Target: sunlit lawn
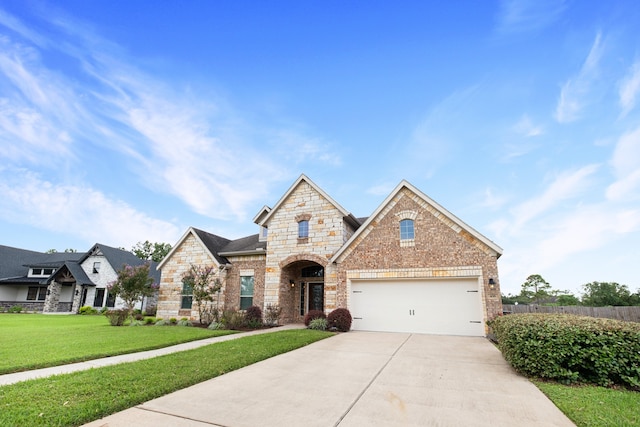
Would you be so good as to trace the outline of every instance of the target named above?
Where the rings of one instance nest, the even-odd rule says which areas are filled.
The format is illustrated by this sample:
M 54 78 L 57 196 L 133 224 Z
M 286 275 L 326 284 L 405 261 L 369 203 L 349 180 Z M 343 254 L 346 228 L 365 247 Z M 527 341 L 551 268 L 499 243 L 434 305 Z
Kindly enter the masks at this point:
M 233 333 L 233 331 L 216 331 L 192 327 L 162 326 L 112 327 L 105 316 L 55 315 L 29 314 L 0 314 L 0 374 L 46 367 L 116 355 L 159 348 L 194 340 Z
M 77 426 L 152 399 L 229 372 L 276 355 L 298 348 L 333 335 L 327 332 L 302 329 L 282 331 L 240 338 L 155 358 L 29 381 L 0 387 L 0 426 Z M 221 404 L 223 396 L 212 397 L 211 405 Z M 253 390 L 247 389 L 249 395 Z

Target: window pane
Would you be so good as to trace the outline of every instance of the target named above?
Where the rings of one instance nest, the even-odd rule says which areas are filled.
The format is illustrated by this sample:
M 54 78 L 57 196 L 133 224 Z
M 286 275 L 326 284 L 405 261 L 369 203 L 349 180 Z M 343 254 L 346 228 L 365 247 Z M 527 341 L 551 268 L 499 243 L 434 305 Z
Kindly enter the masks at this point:
M 252 306 L 253 304 L 252 300 L 254 299 L 251 297 L 241 297 L 240 300 L 240 310 L 245 310 Z
M 27 300 L 36 300 L 36 299 L 38 292 L 38 287 L 29 287 L 28 289 Z
M 182 296 L 181 303 L 181 309 L 191 309 L 192 307 L 192 296 Z
M 102 307 L 102 304 L 104 299 L 105 289 L 96 289 L 93 305 L 95 307 Z
M 309 233 L 309 223 L 307 220 L 303 220 L 298 223 L 299 229 L 299 233 L 298 237 L 300 238 L 304 238 L 308 237 Z
M 43 274 L 45 275 L 49 275 L 53 274 L 54 270 L 53 268 L 47 268 L 43 269 Z
M 106 307 L 112 308 L 115 307 L 115 302 L 116 298 L 115 294 L 107 293 Z
M 405 219 L 400 222 L 400 236 L 401 240 L 414 239 L 414 221 L 409 219 Z
M 39 290 L 38 297 L 38 301 L 43 301 L 46 299 L 46 295 L 47 287 L 40 287 Z
M 254 288 L 254 277 L 252 276 L 241 276 L 240 280 L 241 290 L 241 296 L 244 297 L 251 297 L 253 296 Z

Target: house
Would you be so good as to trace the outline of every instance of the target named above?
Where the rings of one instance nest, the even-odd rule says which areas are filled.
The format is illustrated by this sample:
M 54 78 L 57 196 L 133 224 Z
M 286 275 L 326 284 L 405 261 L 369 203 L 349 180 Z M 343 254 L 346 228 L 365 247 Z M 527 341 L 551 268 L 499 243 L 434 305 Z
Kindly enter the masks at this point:
M 106 308 L 121 308 L 124 302 L 108 293 L 107 285 L 117 278 L 117 272 L 125 265 L 139 266 L 145 262 L 130 252 L 101 244 L 96 244 L 86 253 L 42 253 L 0 245 L 0 307 L 7 308 L 18 305 L 26 311 L 49 313 L 71 312 L 76 314 L 81 306 L 90 306 L 97 309 Z M 145 309 L 156 305 L 156 298 L 152 297 L 141 302 L 137 308 Z M 150 274 L 156 283 L 160 283 L 160 274 L 156 267 L 157 263 L 151 263 Z
M 164 318 L 185 316 L 196 319 L 198 315 L 189 288 L 182 285 L 182 277 L 191 265 L 214 266 L 222 288 L 214 303 L 220 308 L 237 310 L 256 305 L 264 309 L 269 305 L 278 305 L 282 310 L 282 323 L 299 323 L 309 310 L 322 310 L 327 313 L 341 306 L 349 309 L 353 318 L 352 329 L 482 336 L 486 334 L 486 321 L 502 313 L 497 262 L 502 253 L 501 248 L 438 204 L 408 182 L 402 181 L 368 218 L 356 218 L 307 177 L 302 174 L 272 208 L 265 205 L 254 219 L 260 233 L 233 241 L 195 228 L 189 228 L 159 265 L 161 276 L 157 315 Z

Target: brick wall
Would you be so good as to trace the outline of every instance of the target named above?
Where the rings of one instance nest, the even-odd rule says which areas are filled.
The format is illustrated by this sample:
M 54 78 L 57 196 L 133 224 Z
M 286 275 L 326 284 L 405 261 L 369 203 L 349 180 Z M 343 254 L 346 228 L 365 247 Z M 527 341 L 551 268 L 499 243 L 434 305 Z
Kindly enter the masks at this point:
M 351 249 L 344 252 L 338 260 L 338 273 L 337 306 L 347 307 L 347 280 L 354 277 L 352 272 L 361 271 L 382 271 L 387 278 L 397 276 L 414 278 L 453 277 L 479 277 L 484 285 L 483 290 L 483 303 L 487 319 L 491 319 L 502 312 L 496 257 L 490 248 L 426 203 L 422 198 L 405 188 L 397 194 L 372 222 L 370 228 L 360 235 L 356 246 L 352 244 Z M 409 215 L 414 217 L 415 240 L 409 245 L 401 244 L 399 230 L 399 221 Z M 488 281 L 492 277 L 496 283 L 495 289 L 489 289 Z

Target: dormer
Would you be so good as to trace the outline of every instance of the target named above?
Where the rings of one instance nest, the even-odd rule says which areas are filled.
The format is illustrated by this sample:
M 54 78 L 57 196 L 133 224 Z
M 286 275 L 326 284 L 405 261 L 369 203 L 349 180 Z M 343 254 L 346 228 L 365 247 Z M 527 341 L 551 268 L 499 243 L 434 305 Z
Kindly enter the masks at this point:
M 49 277 L 50 276 L 55 272 L 55 268 L 45 267 L 30 267 L 28 275 L 28 277 L 43 278 Z
M 258 213 L 254 218 L 253 222 L 257 224 L 259 228 L 259 241 L 262 242 L 267 241 L 268 235 L 268 226 L 263 221 L 266 216 L 271 212 L 271 208 L 265 205 Z

